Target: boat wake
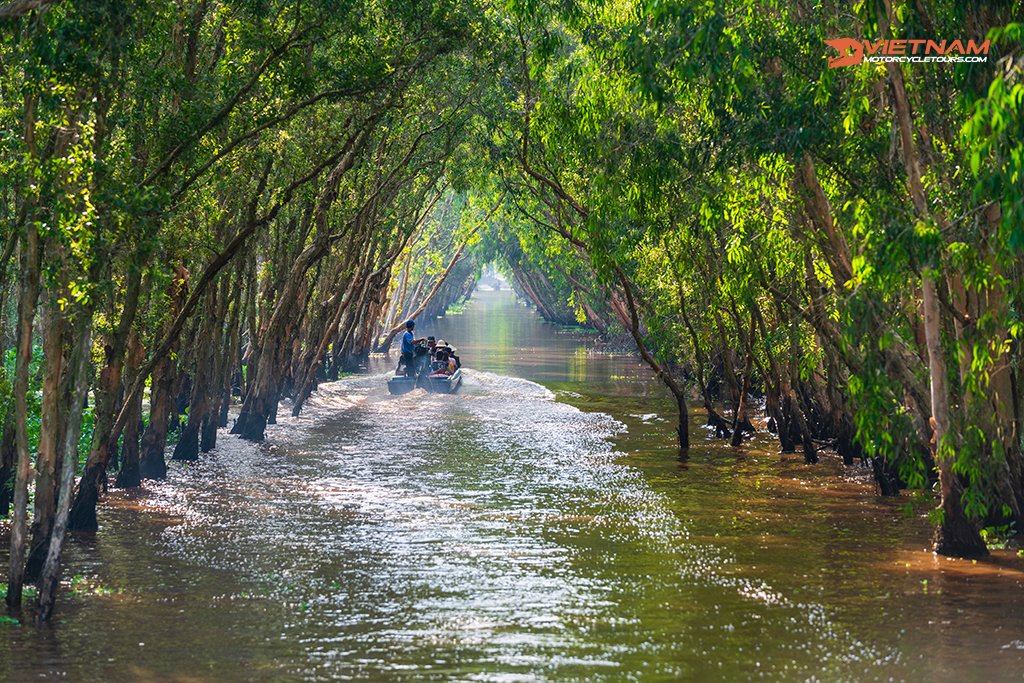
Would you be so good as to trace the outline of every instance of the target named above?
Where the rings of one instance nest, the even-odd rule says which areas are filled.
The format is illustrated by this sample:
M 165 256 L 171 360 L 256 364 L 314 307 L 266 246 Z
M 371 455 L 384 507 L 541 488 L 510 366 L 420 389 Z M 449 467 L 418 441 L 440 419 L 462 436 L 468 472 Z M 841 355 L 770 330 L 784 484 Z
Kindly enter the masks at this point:
M 864 662 L 885 659 L 834 624 L 820 605 L 790 600 L 766 582 L 730 576 L 731 558 L 715 546 L 693 541 L 669 502 L 614 450 L 611 439 L 625 427 L 608 414 L 587 412 L 559 401 L 549 389 L 528 380 L 466 369 L 464 389 L 455 395 L 430 394 L 421 389 L 393 397 L 385 389 L 389 372 L 321 384 L 299 418 L 284 415 L 268 431 L 269 446 L 253 447 L 223 435 L 226 451 L 166 485 L 185 522 L 166 531 L 167 545 L 175 554 L 259 576 L 303 577 L 299 598 L 283 593 L 280 600 L 300 599 L 313 606 L 291 626 L 301 633 L 314 623 L 332 639 L 309 641 L 307 653 L 317 670 L 355 675 L 334 656 L 339 651 L 360 652 L 361 671 L 381 674 L 425 648 L 442 661 L 491 662 L 504 672 L 577 671 L 648 671 L 640 654 L 658 652 L 659 675 L 679 673 L 666 664 L 699 647 L 724 657 L 737 631 L 754 631 L 767 621 L 792 632 L 785 642 L 799 642 L 807 657 L 822 662 L 819 671 L 838 679 Z M 705 631 L 651 630 L 649 621 L 662 611 L 642 606 L 665 599 L 706 604 Z M 794 654 L 764 650 L 765 661 Z M 211 478 L 222 483 L 215 496 L 208 491 Z M 566 652 L 576 652 L 569 663 L 559 659 Z

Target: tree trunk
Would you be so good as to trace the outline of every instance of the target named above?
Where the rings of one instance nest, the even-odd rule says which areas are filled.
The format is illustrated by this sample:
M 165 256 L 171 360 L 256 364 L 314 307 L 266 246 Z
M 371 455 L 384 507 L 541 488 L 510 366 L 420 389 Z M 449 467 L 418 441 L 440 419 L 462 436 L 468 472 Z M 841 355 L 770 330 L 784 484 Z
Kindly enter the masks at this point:
M 446 267 L 422 302 L 408 315 L 409 319 L 414 319 L 421 314 L 426 308 L 445 282 L 454 267 L 458 263 L 469 240 L 478 230 L 479 224 L 466 237 L 456 250 Z M 390 330 L 385 338 L 376 348 L 387 353 L 396 335 L 404 329 L 405 324 L 402 320 Z
M 350 283 L 349 287 L 339 303 L 331 319 L 328 323 L 315 350 L 308 359 L 293 399 L 292 416 L 298 416 L 305 402 L 311 394 L 316 372 L 332 338 L 336 333 L 342 317 L 349 307 L 355 295 L 355 291 L 357 287 L 355 283 Z
M 203 310 L 202 321 L 194 340 L 193 353 L 195 362 L 187 422 L 174 449 L 172 460 L 194 461 L 198 459 L 200 447 L 200 433 L 210 416 L 210 396 L 217 383 L 215 363 L 218 346 L 215 329 L 223 324 L 216 307 L 218 286 L 209 287 Z
M 150 408 L 150 419 L 142 438 L 140 448 L 140 474 L 143 479 L 165 479 L 167 474 L 165 451 L 170 413 L 173 406 L 176 381 L 176 371 L 173 360 L 169 356 L 162 359 L 153 370 L 152 377 Z
M 623 321 L 634 340 L 642 358 L 669 390 L 675 399 L 678 412 L 677 432 L 679 457 L 682 461 L 688 459 L 689 443 L 689 418 L 684 387 L 678 383 L 669 368 L 659 362 L 648 349 L 643 339 L 637 308 L 628 278 L 621 270 L 616 269 L 619 281 L 625 292 L 625 303 L 621 302 L 614 292 L 610 300 L 613 310 L 617 311 L 621 321 Z
M 943 555 L 961 557 L 974 557 L 988 554 L 984 542 L 964 513 L 961 501 L 962 489 L 959 479 L 953 469 L 954 456 L 943 451 L 953 446 L 951 442 L 944 444 L 949 428 L 950 415 L 945 375 L 946 371 L 940 333 L 941 314 L 935 281 L 931 275 L 924 275 L 922 286 L 926 341 L 928 350 L 933 417 L 931 423 L 934 433 L 933 455 L 938 467 L 942 520 L 935 533 L 935 551 Z
M 299 292 L 305 281 L 307 271 L 329 252 L 332 237 L 327 221 L 328 213 L 337 196 L 341 179 L 355 164 L 356 156 L 366 141 L 372 121 L 352 137 L 348 150 L 325 180 L 324 186 L 318 196 L 312 219 L 316 228 L 313 242 L 302 250 L 292 263 L 284 282 L 261 340 L 253 385 L 247 394 L 235 426 L 231 431 L 246 440 L 259 442 L 264 440 L 266 426 L 276 415 L 284 346 L 287 342 L 288 323 L 293 316 Z
M 783 388 L 783 412 L 787 417 L 787 422 L 789 422 L 791 438 L 798 435 L 803 447 L 805 462 L 809 464 L 816 464 L 819 460 L 810 429 L 796 392 L 790 383 L 784 383 Z
M 248 291 L 245 291 L 245 298 L 239 297 L 232 303 L 230 320 L 223 349 L 221 399 L 218 408 L 217 427 L 228 427 L 228 417 L 232 396 L 233 380 L 239 364 L 240 328 L 243 308 L 248 297 Z M 239 285 L 243 282 L 243 270 L 239 268 Z
M 21 283 L 18 310 L 18 322 L 15 376 L 13 385 L 15 437 L 17 455 L 16 476 L 13 494 L 13 512 L 11 526 L 8 583 L 6 602 L 11 609 L 19 609 L 22 603 L 27 535 L 28 503 L 28 486 L 31 475 L 31 465 L 27 426 L 28 412 L 29 369 L 32 358 L 33 326 L 40 283 L 40 248 L 38 231 L 35 223 L 29 222 L 26 229 L 27 233 L 22 252 Z
M 696 369 L 695 373 L 701 395 L 707 415 L 707 425 L 714 427 L 717 439 L 727 437 L 729 427 L 728 423 L 715 409 L 705 378 L 706 360 L 699 338 L 687 312 L 686 299 L 681 282 L 677 282 L 677 292 L 679 301 L 681 318 L 688 332 L 694 352 Z
M 724 368 L 724 374 L 729 393 L 730 406 L 735 416 L 740 400 L 740 387 L 736 378 L 735 353 L 729 342 L 724 325 L 720 314 L 717 310 L 715 313 L 716 325 L 719 335 L 721 346 L 721 357 Z
M 799 178 L 805 189 L 804 196 L 806 210 L 811 217 L 820 234 L 824 234 L 827 240 L 827 246 L 822 248 L 821 252 L 829 265 L 837 288 L 841 288 L 852 276 L 852 261 L 849 248 L 844 236 L 834 223 L 832 207 L 819 182 L 815 166 L 809 153 L 804 152 L 801 157 Z
M 935 551 L 946 556 L 971 557 L 988 554 L 985 544 L 978 531 L 965 515 L 961 500 L 962 486 L 953 468 L 956 446 L 954 436 L 949 433 L 951 415 L 946 377 L 946 362 L 941 336 L 941 311 L 935 273 L 929 265 L 922 274 L 922 305 L 928 359 L 934 440 L 933 452 L 939 473 L 941 521 L 935 533 Z M 911 198 L 920 219 L 926 221 L 932 220 L 921 177 L 912 127 L 912 116 L 906 94 L 901 65 L 887 62 L 886 68 L 891 84 Z
M 143 434 L 140 446 L 140 474 L 142 479 L 165 479 L 167 473 L 165 455 L 169 419 L 176 397 L 178 386 L 177 366 L 174 357 L 178 347 L 178 342 L 174 331 L 184 324 L 179 320 L 195 293 L 188 295 L 188 272 L 183 268 L 179 268 L 169 292 L 171 307 L 164 339 L 157 351 L 166 350 L 152 365 L 150 400 L 150 420 Z M 125 401 L 131 401 L 134 393 L 141 394 L 135 385 Z
M 124 444 L 122 462 L 114 485 L 119 488 L 133 488 L 141 486 L 140 453 L 140 446 L 139 441 L 142 405 L 142 397 L 140 393 L 133 399 L 133 404 L 128 406 L 129 414 L 123 433 Z M 133 334 L 128 344 L 126 377 L 134 377 L 144 360 L 145 351 L 137 336 Z
M 67 528 L 76 466 L 78 459 L 78 446 L 83 406 L 86 397 L 92 316 L 89 312 L 79 311 L 80 321 L 75 327 L 75 336 L 68 369 L 70 391 L 67 396 L 68 403 L 65 407 L 66 426 L 63 432 L 63 441 L 61 448 L 63 459 L 57 508 L 38 587 L 38 607 L 36 617 L 37 624 L 48 620 L 51 615 L 59 582 L 60 564 L 65 533 Z
M 95 391 L 94 408 L 95 423 L 91 447 L 69 516 L 69 529 L 95 531 L 97 527 L 95 509 L 101 490 L 105 486 L 106 474 L 112 453 L 112 443 L 116 447 L 117 435 L 112 434 L 118 408 L 117 402 L 122 382 L 122 369 L 125 352 L 137 312 L 141 285 L 141 268 L 130 268 L 126 284 L 125 304 L 116 330 L 105 350 L 106 362 L 99 374 L 99 380 Z
M 752 351 L 748 350 L 745 364 L 744 377 L 734 421 L 734 427 L 731 442 L 732 447 L 737 447 L 741 445 L 744 433 L 750 433 L 753 429 L 747 414 L 747 410 L 748 394 L 750 390 L 750 386 L 752 359 Z
M 42 390 L 39 445 L 36 462 L 36 479 L 33 512 L 32 537 L 25 572 L 26 581 L 34 581 L 38 578 L 45 559 L 56 511 L 61 464 L 62 428 L 65 424 L 62 413 L 61 379 L 64 369 L 64 343 L 67 321 L 64 313 L 59 310 L 55 302 L 51 302 L 44 310 L 45 329 L 43 335 L 43 348 L 45 364 Z

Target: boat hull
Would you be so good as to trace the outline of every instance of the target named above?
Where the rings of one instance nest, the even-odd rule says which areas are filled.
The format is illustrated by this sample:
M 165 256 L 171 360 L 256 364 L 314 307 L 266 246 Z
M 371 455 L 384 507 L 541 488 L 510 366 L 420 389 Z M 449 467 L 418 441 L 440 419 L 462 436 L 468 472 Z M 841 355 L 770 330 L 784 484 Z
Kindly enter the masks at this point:
M 421 378 L 421 384 L 429 393 L 438 393 L 451 394 L 457 392 L 462 382 L 462 376 L 461 369 L 457 369 L 452 375 L 446 376 L 428 376 Z
M 413 390 L 417 385 L 417 380 L 413 377 L 400 377 L 396 376 L 389 379 L 387 384 L 389 393 L 393 395 L 403 394 Z

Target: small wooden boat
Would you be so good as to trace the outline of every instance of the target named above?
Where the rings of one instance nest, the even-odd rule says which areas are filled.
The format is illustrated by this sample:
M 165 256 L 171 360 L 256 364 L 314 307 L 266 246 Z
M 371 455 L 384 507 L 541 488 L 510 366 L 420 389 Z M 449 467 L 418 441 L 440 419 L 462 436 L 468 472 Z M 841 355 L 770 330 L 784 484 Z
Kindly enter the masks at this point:
M 449 367 L 447 355 L 439 353 L 439 358 L 444 358 L 434 363 L 435 372 L 431 371 L 431 364 L 428 341 L 421 341 L 416 347 L 414 356 L 412 373 L 407 375 L 406 370 L 400 363 L 395 375 L 388 380 L 388 392 L 393 395 L 404 394 L 418 387 L 422 387 L 431 393 L 441 393 L 448 394 L 455 393 L 461 385 L 462 381 L 461 367 L 456 367 L 454 372 L 448 374 L 439 369 Z M 443 348 L 454 352 L 445 344 Z M 454 356 L 456 363 L 458 363 L 458 357 Z
M 429 373 L 430 365 L 427 342 L 420 342 L 415 350 L 412 373 L 407 375 L 404 368 L 400 365 L 393 377 L 388 379 L 388 389 L 390 394 L 405 394 L 418 386 L 422 386 L 422 380 Z
M 439 373 L 423 376 L 420 378 L 420 385 L 424 387 L 428 392 L 451 394 L 456 392 L 462 384 L 462 374 L 461 369 L 457 369 L 450 375 Z
M 389 393 L 394 395 L 407 393 L 417 387 L 418 381 L 417 377 L 407 376 L 395 376 L 389 379 L 387 383 Z

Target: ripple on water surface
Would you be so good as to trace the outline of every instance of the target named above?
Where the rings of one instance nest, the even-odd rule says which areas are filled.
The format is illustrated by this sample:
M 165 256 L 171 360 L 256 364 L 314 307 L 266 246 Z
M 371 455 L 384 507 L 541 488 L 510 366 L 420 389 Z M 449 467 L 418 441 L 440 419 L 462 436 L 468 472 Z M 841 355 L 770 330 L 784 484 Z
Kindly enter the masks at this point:
M 269 445 L 253 446 L 224 435 L 214 456 L 176 472 L 147 504 L 170 512 L 180 520 L 161 531 L 155 551 L 195 569 L 189 600 L 206 599 L 229 613 L 257 610 L 267 622 L 232 634 L 236 647 L 253 648 L 274 640 L 275 658 L 241 677 L 416 679 L 426 676 L 472 680 L 599 679 L 802 675 L 853 679 L 892 659 L 892 653 L 874 651 L 833 625 L 821 605 L 792 602 L 765 582 L 729 575 L 730 558 L 709 545 L 690 541 L 685 526 L 636 470 L 621 464 L 608 439 L 625 428 L 613 418 L 559 403 L 548 389 L 529 381 L 469 370 L 461 393 L 451 397 L 417 391 L 393 398 L 384 389 L 385 376 L 359 377 L 322 385 L 300 418 L 283 417 L 268 431 Z M 193 646 L 217 662 L 217 639 L 202 615 L 194 615 Z
M 69 542 L 67 582 L 55 623 L 42 631 L 9 626 L 0 645 L 0 680 L 144 681 L 421 680 L 509 681 L 844 680 L 1022 680 L 1024 623 L 1021 618 L 1019 564 L 940 562 L 911 539 L 927 537 L 893 521 L 903 518 L 856 481 L 823 486 L 827 461 L 812 469 L 778 459 L 762 435 L 739 451 L 705 439 L 697 424 L 689 468 L 676 467 L 669 435 L 672 402 L 635 358 L 597 353 L 577 335 L 558 332 L 506 293 L 476 292 L 465 314 L 424 322 L 424 332 L 459 341 L 463 358 L 503 374 L 468 370 L 459 395 L 387 395 L 383 373 L 321 385 L 300 418 L 290 418 L 287 404 L 261 447 L 221 433 L 217 449 L 194 464 L 172 463 L 170 479 L 138 496 L 112 492 L 100 511 L 101 533 Z M 558 402 L 545 386 L 504 374 L 540 379 L 575 407 Z

